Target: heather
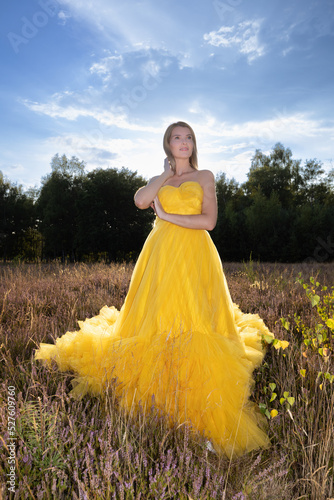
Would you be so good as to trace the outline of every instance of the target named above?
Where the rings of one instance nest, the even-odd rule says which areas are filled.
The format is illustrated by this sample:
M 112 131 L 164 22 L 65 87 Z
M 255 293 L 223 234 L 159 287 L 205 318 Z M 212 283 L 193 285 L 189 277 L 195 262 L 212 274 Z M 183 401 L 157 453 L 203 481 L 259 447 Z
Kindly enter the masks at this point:
M 16 421 L 16 492 L 13 498 L 156 499 L 178 498 L 183 499 L 328 499 L 334 496 L 333 476 L 334 395 L 333 391 L 334 365 L 333 359 L 334 267 L 333 263 L 265 264 L 251 261 L 244 263 L 226 263 L 224 267 L 232 297 L 244 312 L 258 313 L 278 339 L 288 341 L 289 345 L 269 343 L 264 364 L 254 373 L 255 383 L 252 398 L 266 416 L 271 447 L 232 460 L 219 456 L 208 449 L 205 437 L 194 432 L 186 425 L 169 428 L 165 418 L 152 403 L 152 410 L 126 413 L 119 407 L 112 385 L 108 388 L 105 400 L 86 397 L 80 402 L 70 398 L 71 375 L 59 373 L 54 366 L 47 368 L 33 361 L 33 352 L 39 342 L 51 342 L 66 331 L 76 329 L 77 321 L 96 314 L 105 303 L 120 308 L 127 292 L 133 264 L 7 264 L 0 267 L 0 288 L 1 402 L 0 465 L 2 478 L 8 471 L 8 387 L 15 387 Z M 8 493 L 4 479 L 0 480 L 4 498 Z

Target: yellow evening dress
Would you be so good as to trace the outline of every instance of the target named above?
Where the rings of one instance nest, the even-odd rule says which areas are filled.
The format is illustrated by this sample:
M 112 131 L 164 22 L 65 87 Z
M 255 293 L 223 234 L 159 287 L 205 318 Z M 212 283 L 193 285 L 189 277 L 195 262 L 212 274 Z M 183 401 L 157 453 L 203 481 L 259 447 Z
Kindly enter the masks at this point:
M 249 401 L 253 382 L 252 372 L 263 360 L 261 334 L 272 335 L 258 315 L 244 313 L 232 302 L 218 253 L 207 231 L 184 228 L 162 220 L 157 217 L 136 264 L 125 301 L 120 311 L 113 307 L 104 306 L 98 315 L 79 323 L 80 331 L 69 332 L 57 339 L 55 345 L 41 344 L 35 356 L 45 361 L 55 360 L 60 370 L 75 372 L 73 395 L 80 398 L 86 393 L 103 396 L 110 381 L 117 380 L 116 389 L 121 403 L 127 410 L 138 404 L 147 409 L 153 404 L 165 412 L 173 423 L 188 422 L 194 429 L 204 433 L 218 452 L 222 452 L 229 457 L 242 454 L 254 449 L 267 446 L 269 442 L 267 435 L 260 427 L 263 417 L 259 415 L 255 404 Z M 166 212 L 179 214 L 201 214 L 203 191 L 199 183 L 189 180 L 178 187 L 163 186 L 157 194 Z

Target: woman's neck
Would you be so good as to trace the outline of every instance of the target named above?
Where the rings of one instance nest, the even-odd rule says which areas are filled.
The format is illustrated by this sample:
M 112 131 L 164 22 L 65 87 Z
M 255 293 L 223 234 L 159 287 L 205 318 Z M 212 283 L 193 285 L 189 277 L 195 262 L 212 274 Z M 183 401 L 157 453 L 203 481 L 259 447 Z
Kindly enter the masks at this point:
M 176 160 L 175 176 L 180 177 L 183 175 L 186 174 L 193 172 L 194 169 L 193 168 L 190 164 L 188 159 L 184 160 Z

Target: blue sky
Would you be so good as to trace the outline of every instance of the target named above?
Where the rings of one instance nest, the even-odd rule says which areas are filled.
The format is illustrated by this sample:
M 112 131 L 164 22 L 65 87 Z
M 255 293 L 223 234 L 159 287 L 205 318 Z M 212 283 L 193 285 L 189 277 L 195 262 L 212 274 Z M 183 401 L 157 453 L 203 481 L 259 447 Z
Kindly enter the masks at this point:
M 292 149 L 294 159 L 318 158 L 327 170 L 334 167 L 334 0 L 217 0 L 211 1 L 141 0 L 12 0 L 1 6 L 1 62 L 0 99 L 1 106 L 0 169 L 6 178 L 25 187 L 39 186 L 42 177 L 50 172 L 50 161 L 56 153 L 74 156 L 86 162 L 87 170 L 124 166 L 148 178 L 161 172 L 163 164 L 162 136 L 166 127 L 174 120 L 188 121 L 193 127 L 197 136 L 200 168 L 224 173 L 240 182 L 246 181 L 252 157 L 257 148 L 268 154 L 277 141 Z

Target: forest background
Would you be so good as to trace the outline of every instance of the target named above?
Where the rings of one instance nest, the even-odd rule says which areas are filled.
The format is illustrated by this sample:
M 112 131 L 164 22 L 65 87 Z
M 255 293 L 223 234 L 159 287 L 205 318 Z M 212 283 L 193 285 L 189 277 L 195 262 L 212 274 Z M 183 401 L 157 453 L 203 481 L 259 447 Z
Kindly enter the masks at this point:
M 0 171 L 0 258 L 4 261 L 20 260 L 33 261 L 59 259 L 64 262 L 85 261 L 85 262 L 135 260 L 154 222 L 154 213 L 150 210 L 139 211 L 133 203 L 134 192 L 147 182 L 142 176 L 125 168 L 120 169 L 110 168 L 86 172 L 84 162 L 75 157 L 70 158 L 56 154 L 51 161 L 51 172 L 42 178 L 40 188 L 24 189 L 4 179 Z M 251 258 L 269 262 L 322 262 L 332 260 L 334 253 L 334 169 L 326 174 L 321 163 L 315 159 L 305 161 L 293 159 L 291 150 L 278 142 L 268 155 L 256 150 L 252 159 L 246 182 L 241 184 L 221 173 L 216 176 L 216 187 L 219 211 L 217 224 L 211 235 L 221 257 L 225 261 L 239 261 Z

